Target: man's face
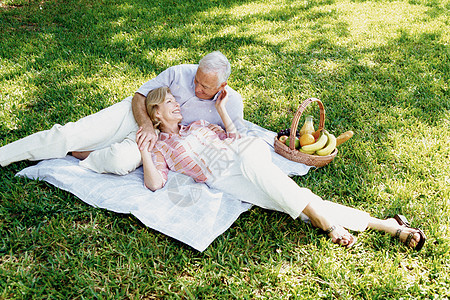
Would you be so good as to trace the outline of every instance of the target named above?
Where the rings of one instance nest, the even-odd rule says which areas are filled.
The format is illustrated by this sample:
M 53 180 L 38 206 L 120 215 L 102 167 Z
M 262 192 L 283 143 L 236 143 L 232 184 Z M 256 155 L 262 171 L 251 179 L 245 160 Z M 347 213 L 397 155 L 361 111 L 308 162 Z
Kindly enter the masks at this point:
M 196 73 L 194 81 L 195 89 L 195 94 L 198 98 L 206 100 L 210 100 L 220 91 L 225 87 L 227 83 L 225 82 L 218 86 L 218 78 L 216 74 L 212 73 L 205 73 L 199 68 Z

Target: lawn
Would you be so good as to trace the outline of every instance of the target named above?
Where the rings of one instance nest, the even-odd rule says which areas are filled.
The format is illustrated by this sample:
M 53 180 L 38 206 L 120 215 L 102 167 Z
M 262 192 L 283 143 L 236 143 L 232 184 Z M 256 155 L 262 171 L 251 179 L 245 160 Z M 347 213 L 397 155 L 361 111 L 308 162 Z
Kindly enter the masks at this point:
M 359 233 L 357 246 L 349 250 L 334 245 L 319 231 L 284 214 L 255 208 L 244 214 L 202 253 L 143 225 L 134 217 L 91 207 L 72 195 L 45 183 L 14 176 L 18 171 L 35 163 L 19 162 L 0 169 L 0 299 L 153 299 L 157 298 L 220 299 L 444 299 L 450 296 L 450 6 L 449 0 L 369 1 L 326 0 L 310 1 L 284 0 L 263 1 L 227 0 L 123 0 L 0 0 L 0 146 L 40 130 L 48 129 L 55 123 L 64 124 L 100 110 L 133 94 L 141 84 L 173 64 L 196 63 L 206 53 L 220 49 L 230 60 L 234 70 L 228 84 L 243 95 L 246 119 L 273 131 L 289 127 L 299 103 L 309 97 L 321 98 L 326 108 L 326 128 L 335 135 L 353 129 L 355 136 L 340 147 L 338 156 L 328 165 L 293 179 L 326 199 L 363 209 L 380 219 L 402 213 L 427 233 L 428 240 L 422 252 L 411 251 L 387 235 L 371 231 Z M 318 124 L 317 106 L 308 110 Z

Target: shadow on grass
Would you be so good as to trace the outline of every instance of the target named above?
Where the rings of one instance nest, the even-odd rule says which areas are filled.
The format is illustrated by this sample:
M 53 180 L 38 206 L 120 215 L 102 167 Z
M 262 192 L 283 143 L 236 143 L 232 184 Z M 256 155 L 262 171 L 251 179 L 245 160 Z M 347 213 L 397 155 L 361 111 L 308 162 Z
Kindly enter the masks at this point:
M 246 1 L 211 2 L 207 1 L 167 2 L 151 2 L 129 1 L 119 3 L 96 1 L 43 2 L 35 1 L 9 1 L 2 9 L 2 47 L 0 53 L 7 66 L 0 74 L 1 81 L 17 81 L 24 93 L 7 95 L 21 104 L 9 108 L 9 113 L 16 117 L 15 126 L 1 125 L 1 134 L 11 141 L 58 123 L 63 124 L 97 111 L 132 94 L 141 83 L 168 67 L 178 63 L 195 63 L 207 52 L 219 49 L 229 57 L 235 68 L 230 80 L 239 92 L 251 88 L 244 101 L 247 119 L 274 131 L 289 127 L 298 104 L 311 95 L 325 101 L 327 115 L 326 126 L 338 134 L 351 129 L 356 131 L 361 142 L 369 144 L 371 155 L 394 127 L 399 125 L 398 118 L 414 118 L 430 126 L 436 126 L 446 116 L 450 107 L 449 99 L 449 46 L 439 42 L 440 32 L 413 35 L 405 30 L 382 45 L 359 48 L 344 46 L 337 41 L 350 35 L 349 25 L 340 16 L 340 12 L 331 6 L 335 1 L 319 1 L 276 5 Z M 355 152 L 351 160 L 355 177 L 367 177 L 367 168 L 375 170 L 379 159 Z M 117 92 L 112 81 L 117 76 L 132 79 L 133 86 Z M 293 38 L 275 39 L 290 31 L 297 33 Z M 389 160 L 389 154 L 383 154 L 382 160 Z
M 2 134 L 14 139 L 50 127 L 54 123 L 63 124 L 99 110 L 132 94 L 142 82 L 136 82 L 124 92 L 115 92 L 111 83 L 114 76 L 148 79 L 171 65 L 178 63 L 196 63 L 203 54 L 220 48 L 234 64 L 243 58 L 250 61 L 236 67 L 231 79 L 237 90 L 253 89 L 245 98 L 247 119 L 274 131 L 289 127 L 297 106 L 304 98 L 302 91 L 326 101 L 327 127 L 339 132 L 354 129 L 361 133 L 360 138 L 376 144 L 395 126 L 399 111 L 403 112 L 402 117 L 414 118 L 431 126 L 436 126 L 446 115 L 450 107 L 449 99 L 449 46 L 439 42 L 440 33 L 424 33 L 418 36 L 404 31 L 398 36 L 381 45 L 360 49 L 343 46 L 329 36 L 344 37 L 349 36 L 349 28 L 336 9 L 325 9 L 335 1 L 306 2 L 272 6 L 257 11 L 257 2 L 239 1 L 211 2 L 207 1 L 167 2 L 152 2 L 128 1 L 119 3 L 96 1 L 43 2 L 37 1 L 6 1 L 2 8 L 2 47 L 0 53 L 7 66 L 0 74 L 1 81 L 17 81 L 24 91 L 18 95 L 8 95 L 4 101 L 11 99 L 23 104 L 9 107 L 9 114 L 17 116 L 14 129 L 3 133 L 7 125 L 2 124 Z M 301 33 L 299 38 L 276 41 L 262 38 L 297 30 Z M 297 40 L 307 34 L 314 35 L 304 44 Z M 275 96 L 282 99 L 278 102 L 274 101 Z M 296 47 L 288 48 L 293 42 Z
M 1 8 L 0 33 L 2 37 L 1 58 L 6 67 L 0 73 L 1 82 L 16 82 L 24 92 L 16 94 L 10 91 L 3 101 L 13 100 L 22 104 L 9 108 L 9 114 L 16 116 L 15 127 L 2 122 L 0 134 L 12 140 L 48 128 L 54 123 L 64 124 L 99 110 L 132 94 L 141 83 L 173 64 L 182 63 L 195 63 L 207 52 L 219 49 L 229 57 L 234 68 L 231 80 L 238 91 L 252 88 L 245 99 L 247 119 L 274 131 L 289 127 L 298 103 L 308 96 L 317 97 L 325 101 L 327 112 L 327 127 L 339 133 L 352 129 L 358 132 L 358 139 L 376 147 L 396 124 L 396 118 L 413 118 L 430 126 L 435 126 L 446 116 L 450 107 L 448 86 L 449 78 L 449 46 L 439 42 L 440 32 L 415 35 L 406 31 L 382 44 L 361 49 L 344 46 L 331 37 L 345 38 L 350 35 L 349 24 L 340 18 L 339 11 L 331 7 L 335 1 L 312 1 L 274 6 L 262 2 L 242 1 L 174 1 L 156 2 L 128 1 L 116 3 L 109 1 L 6 1 Z M 365 178 L 366 168 L 375 169 L 377 161 L 360 153 L 355 162 L 356 175 Z M 133 86 L 119 92 L 114 91 L 113 76 L 130 77 Z M 438 5 L 425 13 L 430 17 L 439 18 Z M 299 32 L 291 38 L 283 38 L 283 32 Z M 259 5 L 266 8 L 256 11 Z
M 14 61 L 17 54 L 28 55 L 30 59 L 20 60 L 20 67 L 2 73 L 1 80 L 9 80 L 27 72 L 32 73 L 28 83 L 38 88 L 26 95 L 33 104 L 32 110 L 36 110 L 49 121 L 64 123 L 70 118 L 64 118 L 72 109 L 63 107 L 82 101 L 94 106 L 94 111 L 110 104 L 106 99 L 112 95 L 103 93 L 95 84 L 80 87 L 79 76 L 88 78 L 103 71 L 106 62 L 116 67 L 115 72 L 129 74 L 129 70 L 121 71 L 119 66 L 123 65 L 135 72 L 156 74 L 171 65 L 172 59 L 163 57 L 168 48 L 182 54 L 175 61 L 196 63 L 205 52 L 223 48 L 230 58 L 239 59 L 242 48 L 249 45 L 262 48 L 278 61 L 284 64 L 282 69 L 273 70 L 275 66 L 269 63 L 248 75 L 258 90 L 271 90 L 270 81 L 263 85 L 257 81 L 258 72 L 261 76 L 271 77 L 271 73 L 283 72 L 295 74 L 298 63 L 309 64 L 298 76 L 312 79 L 312 85 L 322 98 L 331 98 L 327 102 L 332 118 L 342 115 L 341 107 L 348 108 L 347 103 L 335 102 L 350 97 L 357 98 L 355 106 L 360 106 L 353 113 L 355 118 L 373 110 L 374 107 L 388 107 L 393 105 L 424 110 L 429 122 L 442 114 L 449 104 L 438 100 L 448 95 L 448 90 L 440 89 L 427 78 L 405 78 L 404 74 L 417 74 L 422 66 L 426 64 L 438 74 L 448 74 L 448 65 L 441 63 L 448 60 L 449 47 L 436 43 L 437 33 L 414 37 L 405 32 L 401 37 L 378 49 L 366 49 L 378 54 L 376 65 L 371 67 L 362 65 L 359 61 L 363 53 L 339 46 L 322 35 L 327 30 L 338 36 L 348 35 L 348 30 L 336 11 L 312 11 L 317 7 L 329 5 L 333 1 L 309 2 L 290 10 L 286 7 L 276 8 L 263 12 L 242 16 L 234 16 L 227 12 L 245 1 L 222 1 L 219 10 L 225 12 L 210 17 L 206 13 L 214 10 L 217 4 L 206 1 L 194 2 L 168 2 L 163 5 L 154 5 L 133 1 L 123 2 L 119 4 L 95 2 L 84 3 L 32 2 L 21 1 L 13 8 L 3 9 L 4 23 L 2 34 L 10 35 L 3 42 L 3 59 Z M 290 42 L 269 43 L 254 35 L 237 37 L 232 34 L 215 35 L 208 32 L 231 26 L 244 29 L 261 21 L 288 23 L 299 16 L 305 20 L 314 20 L 307 28 L 312 32 L 316 32 L 318 37 L 302 51 L 287 51 L 282 49 Z M 314 61 L 346 61 L 338 73 L 325 75 L 315 68 Z M 288 96 L 293 96 L 298 91 L 296 82 L 290 82 L 288 75 L 281 78 Z M 83 97 L 83 93 L 75 93 L 81 89 L 96 91 L 91 95 Z M 44 110 L 53 104 L 57 105 L 54 112 Z M 392 60 L 391 53 L 400 53 L 400 57 Z M 355 94 L 351 89 L 364 91 L 364 95 Z M 261 33 L 277 32 L 269 27 Z M 207 34 L 202 33 L 202 26 L 208 26 Z M 73 109 L 72 114 L 75 119 L 78 112 Z M 361 105 L 361 100 L 372 101 Z M 326 27 L 330 19 L 334 21 Z M 65 103 L 61 107 L 56 103 Z M 278 125 L 280 121 L 271 122 Z

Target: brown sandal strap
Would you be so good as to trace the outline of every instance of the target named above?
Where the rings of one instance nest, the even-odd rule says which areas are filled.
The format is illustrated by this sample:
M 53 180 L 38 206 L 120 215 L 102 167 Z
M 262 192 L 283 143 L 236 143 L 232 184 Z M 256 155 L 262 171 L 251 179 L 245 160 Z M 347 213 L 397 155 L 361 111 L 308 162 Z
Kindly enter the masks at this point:
M 410 232 L 408 236 L 404 243 L 406 246 L 409 246 L 412 239 L 414 235 L 414 232 Z
M 402 231 L 402 229 L 397 229 L 395 236 L 395 238 L 400 240 L 400 235 Z

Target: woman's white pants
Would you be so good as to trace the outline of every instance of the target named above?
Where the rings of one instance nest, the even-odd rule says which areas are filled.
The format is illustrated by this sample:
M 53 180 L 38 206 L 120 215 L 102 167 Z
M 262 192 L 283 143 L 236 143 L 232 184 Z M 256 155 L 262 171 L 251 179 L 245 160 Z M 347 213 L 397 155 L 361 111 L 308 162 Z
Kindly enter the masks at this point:
M 229 163 L 227 168 L 210 166 L 214 177 L 207 182 L 208 185 L 233 195 L 239 199 L 267 209 L 285 212 L 295 219 L 300 216 L 304 222 L 307 218 L 302 212 L 310 202 L 321 202 L 322 213 L 329 217 L 333 224 L 337 224 L 351 230 L 362 231 L 367 228 L 369 220 L 369 214 L 365 212 L 339 204 L 324 200 L 307 189 L 301 187 L 279 169 L 271 160 L 271 154 L 267 145 L 263 140 L 252 138 L 242 138 L 234 142 L 234 158 Z

